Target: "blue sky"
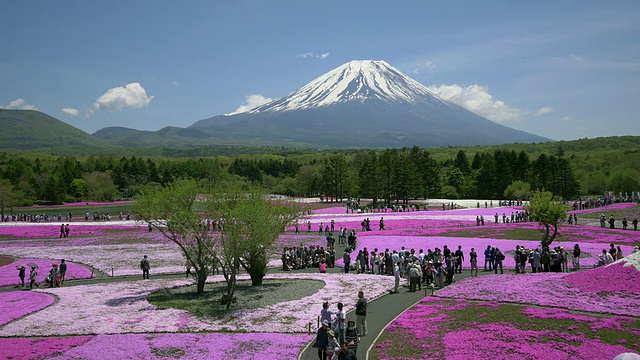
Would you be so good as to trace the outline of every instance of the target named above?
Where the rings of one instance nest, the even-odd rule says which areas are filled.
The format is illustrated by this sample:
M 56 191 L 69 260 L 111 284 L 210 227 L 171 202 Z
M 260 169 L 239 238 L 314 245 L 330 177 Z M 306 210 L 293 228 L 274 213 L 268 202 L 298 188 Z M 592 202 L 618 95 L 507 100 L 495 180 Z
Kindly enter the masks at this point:
M 0 21 L 0 108 L 37 109 L 90 133 L 111 125 L 154 131 L 166 126 L 186 127 L 199 120 L 286 95 L 328 71 L 353 59 L 383 60 L 443 96 L 501 124 L 558 140 L 617 135 L 640 135 L 640 2 L 636 1 L 319 1 L 243 1 L 4 1 Z

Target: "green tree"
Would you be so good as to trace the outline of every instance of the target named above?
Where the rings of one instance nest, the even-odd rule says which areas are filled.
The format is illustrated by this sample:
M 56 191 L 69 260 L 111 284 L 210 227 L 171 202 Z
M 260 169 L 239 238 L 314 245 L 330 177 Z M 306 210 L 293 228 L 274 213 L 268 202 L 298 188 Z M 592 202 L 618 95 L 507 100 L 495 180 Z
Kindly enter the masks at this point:
M 2 179 L 0 181 L 0 216 L 4 217 L 5 209 L 11 209 L 15 206 L 18 205 L 22 197 L 22 195 L 20 191 L 14 189 L 13 185 L 8 181 L 10 180 Z
M 116 198 L 117 190 L 110 174 L 100 171 L 94 171 L 82 177 L 85 181 L 87 188 L 86 194 L 88 199 L 99 201 L 111 201 Z
M 210 205 L 209 201 L 198 201 L 207 200 L 206 196 L 207 190 L 192 180 L 173 183 L 158 191 L 146 191 L 138 196 L 134 210 L 144 222 L 161 233 L 166 238 L 177 245 L 188 263 L 194 270 L 196 278 L 196 293 L 201 294 L 204 290 L 204 286 L 210 269 L 215 263 L 214 259 L 218 256 L 219 248 L 218 236 L 203 225 L 204 218 L 213 213 L 207 209 L 200 209 L 199 205 Z
M 531 187 L 529 183 L 520 180 L 516 180 L 511 183 L 504 191 L 504 197 L 507 199 L 520 200 L 524 200 L 528 198 L 531 194 Z
M 524 207 L 529 212 L 531 217 L 537 221 L 543 232 L 542 245 L 543 248 L 548 248 L 552 243 L 556 237 L 558 232 L 558 224 L 562 222 L 566 216 L 566 212 L 569 207 L 563 203 L 561 198 L 558 196 L 554 196 L 551 192 L 542 190 L 543 191 L 537 190 L 534 194 L 529 204 Z
M 88 188 L 86 181 L 83 179 L 74 179 L 71 184 L 70 187 L 70 195 L 71 195 L 77 199 L 82 199 L 86 196 Z

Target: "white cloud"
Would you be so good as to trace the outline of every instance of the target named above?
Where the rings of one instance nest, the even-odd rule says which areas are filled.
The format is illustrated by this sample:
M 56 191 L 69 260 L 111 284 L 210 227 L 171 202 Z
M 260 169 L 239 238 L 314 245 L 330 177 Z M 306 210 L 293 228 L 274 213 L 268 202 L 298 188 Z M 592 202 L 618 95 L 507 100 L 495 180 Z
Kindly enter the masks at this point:
M 416 64 L 416 66 L 413 71 L 414 74 L 420 74 L 423 69 L 427 71 L 427 72 L 431 72 L 436 66 L 432 61 L 424 61 L 426 62 L 421 62 Z
M 79 115 L 79 111 L 77 109 L 73 108 L 62 108 L 61 111 L 66 114 L 69 115 L 73 116 L 77 116 Z
M 570 116 L 564 116 L 562 120 L 564 121 L 568 121 L 572 119 L 571 118 Z
M 554 111 L 555 110 L 551 107 L 546 106 L 541 108 L 534 113 L 535 116 L 540 116 L 545 114 L 550 113 Z
M 492 95 L 488 93 L 488 89 L 486 86 L 476 85 L 465 86 L 455 85 L 441 85 L 437 87 L 432 85 L 428 89 L 446 100 L 450 101 L 488 119 L 499 122 L 518 120 L 527 113 L 526 111 L 508 106 L 504 102 L 500 101 L 494 100 Z
M 133 108 L 141 108 L 148 105 L 154 97 L 152 96 L 147 96 L 145 89 L 138 83 L 131 83 L 121 87 L 116 87 L 108 90 L 96 100 L 93 107 L 96 109 L 111 112 L 117 112 L 126 107 Z
M 27 104 L 25 100 L 21 98 L 18 98 L 18 99 L 11 101 L 8 105 L 4 106 L 0 106 L 0 108 L 6 109 L 21 110 L 37 110 L 37 107 L 33 105 Z
M 302 59 L 313 58 L 324 59 L 328 57 L 330 53 L 328 52 L 321 54 L 315 54 L 312 52 L 307 52 L 305 53 L 300 54 L 296 57 L 304 58 Z
M 272 98 L 265 97 L 259 94 L 251 94 L 245 97 L 245 102 L 242 104 L 233 112 L 225 115 L 233 115 L 241 113 L 246 112 L 254 108 L 262 105 L 272 101 Z

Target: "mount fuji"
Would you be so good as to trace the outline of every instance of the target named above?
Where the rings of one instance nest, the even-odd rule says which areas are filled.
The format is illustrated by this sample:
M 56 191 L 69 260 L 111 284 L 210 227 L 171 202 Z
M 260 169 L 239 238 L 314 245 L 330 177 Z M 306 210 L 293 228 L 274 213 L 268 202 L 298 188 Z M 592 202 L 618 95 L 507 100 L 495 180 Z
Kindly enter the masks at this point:
M 264 144 L 280 145 L 284 143 L 307 144 L 324 147 L 362 147 L 371 148 L 412 146 L 417 145 L 423 147 L 480 145 L 489 145 L 519 142 L 545 142 L 549 139 L 500 125 L 441 98 L 384 61 L 356 60 L 345 64 L 317 78 L 301 88 L 283 97 L 245 112 L 217 116 L 194 123 L 188 128 L 208 133 L 213 137 L 230 140 L 255 141 Z

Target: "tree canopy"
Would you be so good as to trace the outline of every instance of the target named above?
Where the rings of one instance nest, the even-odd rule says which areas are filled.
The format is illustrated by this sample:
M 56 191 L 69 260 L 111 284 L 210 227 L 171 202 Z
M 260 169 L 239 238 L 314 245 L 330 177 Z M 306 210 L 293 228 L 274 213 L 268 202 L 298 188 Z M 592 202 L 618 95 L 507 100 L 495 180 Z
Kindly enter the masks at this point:
M 563 203 L 561 198 L 558 196 L 554 196 L 551 192 L 536 190 L 529 204 L 525 206 L 525 210 L 527 210 L 532 218 L 537 221 L 543 232 L 542 247 L 546 248 L 550 246 L 558 234 L 558 224 L 564 220 L 566 216 L 566 212 L 569 207 Z

